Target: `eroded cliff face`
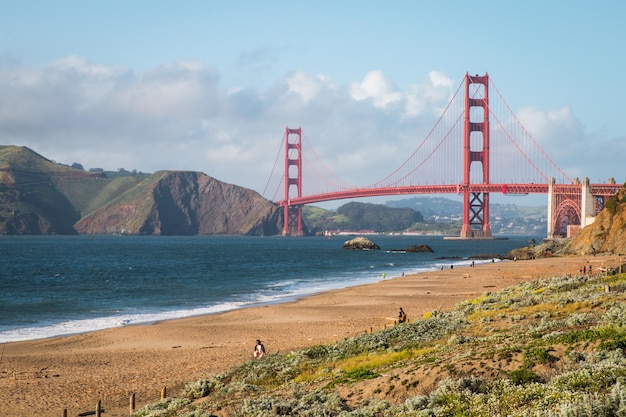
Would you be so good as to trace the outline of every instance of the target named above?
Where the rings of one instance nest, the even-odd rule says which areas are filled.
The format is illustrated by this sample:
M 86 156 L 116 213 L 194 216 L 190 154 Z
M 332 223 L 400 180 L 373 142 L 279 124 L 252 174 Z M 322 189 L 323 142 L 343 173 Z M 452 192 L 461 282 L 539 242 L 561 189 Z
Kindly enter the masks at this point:
M 511 259 L 532 259 L 555 255 L 577 255 L 626 254 L 626 185 L 605 204 L 605 208 L 599 213 L 592 224 L 585 227 L 574 238 L 562 239 L 551 239 L 526 247 L 512 250 L 507 256 Z
M 622 187 L 618 194 L 607 201 L 603 210 L 598 215 L 593 223 L 583 229 L 573 238 L 567 243 L 564 252 L 568 253 L 577 254 L 610 253 L 622 254 L 626 253 L 626 188 Z
M 164 171 L 153 174 L 114 175 L 110 176 L 103 172 L 93 173 L 53 162 L 25 147 L 0 145 L 0 234 L 111 234 L 115 233 L 169 235 L 222 234 L 275 235 L 281 230 L 281 209 L 252 190 L 219 181 L 200 172 L 182 171 Z
M 219 181 L 202 173 L 185 171 L 171 171 L 156 174 L 127 192 L 127 196 L 122 196 L 80 220 L 75 226 L 78 233 L 93 234 L 110 234 L 114 233 L 160 235 L 206 235 L 215 234 L 234 235 L 274 235 L 280 232 L 281 219 L 279 207 L 251 190 Z
M 0 178 L 0 234 L 18 235 L 77 234 L 73 226 L 80 217 L 79 213 L 72 205 L 65 196 L 52 186 L 49 177 L 41 174 L 35 175 L 23 173 L 18 174 L 10 173 L 4 173 Z

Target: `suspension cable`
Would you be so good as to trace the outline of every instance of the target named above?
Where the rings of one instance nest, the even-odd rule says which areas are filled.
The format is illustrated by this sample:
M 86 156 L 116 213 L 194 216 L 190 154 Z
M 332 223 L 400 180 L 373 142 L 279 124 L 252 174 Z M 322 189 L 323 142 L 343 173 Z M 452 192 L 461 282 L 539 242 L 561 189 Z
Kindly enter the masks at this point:
M 274 164 L 263 191 L 262 195 L 265 195 L 266 192 L 273 175 L 280 155 L 282 150 L 282 144 L 283 146 L 282 142 L 280 147 L 279 145 L 279 149 L 275 159 Z M 276 197 L 276 196 L 277 195 L 273 196 Z

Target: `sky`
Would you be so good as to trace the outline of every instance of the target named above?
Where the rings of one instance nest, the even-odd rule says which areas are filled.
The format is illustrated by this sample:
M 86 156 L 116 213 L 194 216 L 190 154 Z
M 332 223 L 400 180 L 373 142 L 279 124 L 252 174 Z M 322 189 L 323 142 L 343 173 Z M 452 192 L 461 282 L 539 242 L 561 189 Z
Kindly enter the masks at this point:
M 201 171 L 219 180 L 264 192 L 287 127 L 302 127 L 306 137 L 333 172 L 350 183 L 366 185 L 381 179 L 379 171 L 367 172 L 372 164 L 390 173 L 419 145 L 466 74 L 489 74 L 509 106 L 548 155 L 567 175 L 604 183 L 610 177 L 625 182 L 626 130 L 623 99 L 626 95 L 626 25 L 626 3 L 613 1 L 432 1 L 409 0 L 311 1 L 135 1 L 3 0 L 0 16 L 0 144 L 25 146 L 56 162 L 110 170 L 123 169 L 149 173 L 164 169 Z

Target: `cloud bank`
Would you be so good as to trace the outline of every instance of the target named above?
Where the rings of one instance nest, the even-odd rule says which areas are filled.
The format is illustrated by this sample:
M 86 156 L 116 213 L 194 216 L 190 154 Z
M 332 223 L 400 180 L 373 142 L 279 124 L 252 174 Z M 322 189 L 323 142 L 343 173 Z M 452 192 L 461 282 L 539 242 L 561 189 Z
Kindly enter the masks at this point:
M 26 146 L 60 163 L 81 163 L 85 168 L 124 169 L 148 172 L 164 169 L 176 169 L 200 171 L 223 181 L 263 191 L 281 146 L 285 127 L 302 127 L 307 140 L 312 143 L 319 156 L 330 169 L 351 184 L 366 185 L 381 179 L 406 159 L 426 135 L 448 103 L 459 82 L 435 70 L 403 91 L 381 71 L 372 70 L 348 85 L 336 85 L 328 76 L 298 71 L 287 74 L 262 91 L 242 86 L 234 88 L 221 85 L 219 70 L 201 62 L 180 61 L 138 73 L 129 68 L 91 63 L 79 56 L 69 56 L 40 68 L 11 65 L 0 66 L 0 144 Z M 594 181 L 617 175 L 618 157 L 625 152 L 624 138 L 606 138 L 600 133 L 587 133 L 568 107 L 558 109 L 525 108 L 517 111 L 519 119 L 544 149 L 571 177 L 588 176 Z M 606 154 L 607 145 L 616 151 Z

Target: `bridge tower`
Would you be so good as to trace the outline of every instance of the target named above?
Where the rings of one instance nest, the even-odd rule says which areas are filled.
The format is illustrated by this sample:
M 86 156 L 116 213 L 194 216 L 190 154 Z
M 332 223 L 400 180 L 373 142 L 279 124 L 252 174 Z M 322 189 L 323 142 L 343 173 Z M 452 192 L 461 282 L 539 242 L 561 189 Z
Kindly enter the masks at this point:
M 472 183 L 471 168 L 479 163 L 482 167 L 482 184 L 489 184 L 489 98 L 488 91 L 489 77 L 487 73 L 483 76 L 471 76 L 466 73 L 465 80 L 464 139 L 464 145 L 463 156 L 464 160 L 463 173 L 463 223 L 460 238 L 471 238 L 492 237 L 489 221 L 489 192 L 470 192 L 468 186 Z
M 303 236 L 302 219 L 302 205 L 290 205 L 290 197 L 302 198 L 302 164 L 301 127 L 295 129 L 291 129 L 287 127 L 285 131 L 285 159 L 284 182 L 284 198 L 285 204 L 283 208 L 284 221 L 283 222 L 283 235 Z M 293 185 L 295 188 L 295 195 L 291 195 L 291 189 Z

